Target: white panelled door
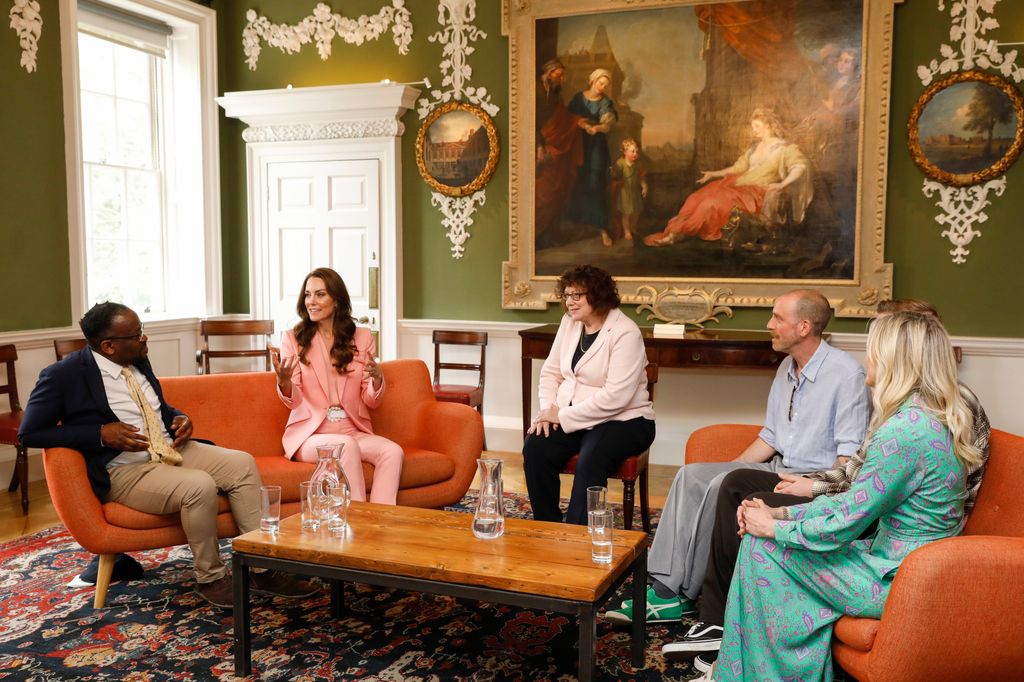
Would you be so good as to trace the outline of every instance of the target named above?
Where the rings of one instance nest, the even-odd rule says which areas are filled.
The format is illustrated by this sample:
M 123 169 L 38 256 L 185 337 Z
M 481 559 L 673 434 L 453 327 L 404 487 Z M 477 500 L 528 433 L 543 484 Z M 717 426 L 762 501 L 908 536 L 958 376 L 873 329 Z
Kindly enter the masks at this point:
M 352 300 L 353 315 L 360 325 L 379 331 L 380 311 L 379 279 L 381 219 L 380 200 L 380 162 L 376 159 L 300 161 L 273 162 L 268 164 L 266 178 L 269 277 L 268 290 L 272 317 L 279 332 L 291 328 L 297 320 L 296 303 L 304 276 L 316 267 L 331 267 L 343 277 Z

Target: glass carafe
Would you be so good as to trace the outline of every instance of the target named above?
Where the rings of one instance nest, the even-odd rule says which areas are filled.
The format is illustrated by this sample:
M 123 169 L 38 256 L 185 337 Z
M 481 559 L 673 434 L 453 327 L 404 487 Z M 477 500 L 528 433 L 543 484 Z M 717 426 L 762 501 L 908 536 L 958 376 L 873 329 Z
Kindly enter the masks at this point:
M 479 459 L 478 463 L 479 481 L 479 494 L 472 529 L 475 536 L 482 539 L 492 539 L 500 537 L 504 531 L 505 512 L 503 503 L 502 460 L 498 459 Z
M 350 503 L 351 489 L 349 482 L 340 462 L 340 457 L 343 446 L 339 444 L 316 446 L 318 462 L 310 480 L 313 484 L 313 493 L 322 500 L 318 507 L 322 512 L 322 521 L 331 531 L 343 531 L 347 523 L 347 509 Z

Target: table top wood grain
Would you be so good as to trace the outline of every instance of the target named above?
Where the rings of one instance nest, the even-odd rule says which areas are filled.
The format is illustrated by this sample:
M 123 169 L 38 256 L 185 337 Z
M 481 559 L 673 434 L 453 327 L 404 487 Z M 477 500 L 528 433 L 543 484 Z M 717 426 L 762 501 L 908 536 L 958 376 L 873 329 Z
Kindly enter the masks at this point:
M 590 536 L 585 526 L 507 518 L 503 537 L 491 540 L 477 539 L 471 531 L 472 514 L 361 502 L 353 502 L 349 511 L 349 526 L 343 535 L 336 535 L 324 528 L 315 532 L 302 530 L 299 515 L 283 519 L 276 537 L 257 530 L 232 539 L 234 552 L 302 562 L 413 577 L 445 583 L 474 585 L 516 592 L 595 603 L 646 547 L 646 533 L 616 529 L 613 536 L 613 562 L 605 566 L 592 562 Z

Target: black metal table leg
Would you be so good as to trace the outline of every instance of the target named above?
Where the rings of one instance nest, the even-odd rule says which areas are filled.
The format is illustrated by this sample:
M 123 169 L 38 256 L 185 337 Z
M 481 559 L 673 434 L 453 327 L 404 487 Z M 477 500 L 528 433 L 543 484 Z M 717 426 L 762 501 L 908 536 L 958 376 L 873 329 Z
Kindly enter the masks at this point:
M 242 560 L 241 555 L 234 553 L 232 560 L 234 603 L 233 609 L 234 627 L 234 655 L 235 675 L 242 677 L 251 674 L 250 596 L 249 567 Z
M 644 549 L 633 564 L 633 599 L 632 640 L 633 666 L 638 669 L 643 668 L 645 663 L 646 609 L 647 573 L 647 550 Z
M 580 682 L 590 682 L 594 679 L 596 644 L 596 610 L 593 604 L 584 604 L 580 606 L 579 617 L 579 649 L 578 678 Z
M 341 617 L 344 607 L 345 596 L 344 595 L 344 582 L 336 579 L 329 579 L 330 593 L 330 611 L 331 617 L 336 619 Z

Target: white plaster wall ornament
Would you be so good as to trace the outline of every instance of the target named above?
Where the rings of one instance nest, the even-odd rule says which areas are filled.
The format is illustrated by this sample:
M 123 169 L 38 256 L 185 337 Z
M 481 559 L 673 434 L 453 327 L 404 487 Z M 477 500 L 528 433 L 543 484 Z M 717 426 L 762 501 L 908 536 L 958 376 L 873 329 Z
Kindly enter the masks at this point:
M 982 235 L 981 231 L 974 229 L 976 225 L 986 222 L 988 217 L 984 211 L 991 203 L 988 193 L 992 192 L 997 196 L 1001 196 L 1005 191 L 1007 185 L 1005 176 L 978 185 L 959 187 L 950 186 L 930 180 L 925 181 L 923 189 L 924 195 L 930 199 L 938 193 L 937 205 L 944 212 L 936 216 L 936 222 L 946 227 L 940 235 L 948 238 L 955 248 L 949 250 L 953 263 L 964 264 L 970 251 L 966 248 L 974 238 Z
M 939 50 L 941 57 L 917 68 L 917 74 L 923 85 L 928 86 L 937 75 L 978 68 L 995 70 L 1018 83 L 1024 80 L 1024 69 L 1015 63 L 1019 52 L 1015 49 L 1002 54 L 998 42 L 983 37 L 1001 25 L 993 15 L 1000 0 L 954 0 L 950 5 L 951 26 L 949 35 L 952 45 L 942 44 Z M 939 197 L 935 204 L 944 212 L 936 216 L 936 222 L 945 228 L 941 233 L 955 247 L 949 251 L 954 264 L 964 264 L 970 252 L 966 247 L 982 232 L 974 229 L 975 225 L 985 222 L 989 216 L 983 210 L 990 205 L 989 192 L 1001 197 L 1007 187 L 1005 176 L 978 185 L 961 187 L 948 186 L 926 178 L 921 191 L 929 199 L 937 193 Z M 946 0 L 938 0 L 938 11 L 946 11 Z
M 30 73 L 36 71 L 37 61 L 38 41 L 40 40 L 43 22 L 40 11 L 40 6 L 38 0 L 14 0 L 9 12 L 10 28 L 14 30 L 18 37 L 21 50 L 20 66 Z
M 438 22 L 443 28 L 428 37 L 428 41 L 442 44 L 442 59 L 439 65 L 442 77 L 439 87 L 430 90 L 430 97 L 419 98 L 417 110 L 422 121 L 439 105 L 454 100 L 460 101 L 465 100 L 478 106 L 490 116 L 495 116 L 501 108 L 491 102 L 491 95 L 485 87 L 471 86 L 472 69 L 467 59 L 475 50 L 471 43 L 479 39 L 486 39 L 487 34 L 474 25 L 476 0 L 438 0 Z M 431 203 L 440 209 L 443 215 L 442 225 L 447 229 L 446 236 L 452 243 L 452 258 L 461 259 L 465 250 L 463 245 L 470 235 L 468 229 L 473 223 L 472 216 L 478 204 L 482 206 L 486 199 L 485 190 L 479 190 L 471 195 L 462 197 L 451 197 L 438 192 L 431 192 Z
M 465 251 L 464 243 L 471 237 L 468 229 L 473 223 L 472 215 L 475 211 L 477 204 L 484 205 L 486 198 L 484 190 L 480 190 L 471 195 L 459 197 L 449 196 L 434 191 L 431 196 L 431 204 L 439 208 L 444 217 L 441 224 L 447 229 L 446 236 L 452 244 L 451 251 L 453 259 L 461 259 Z
M 304 124 L 253 126 L 245 129 L 242 134 L 243 140 L 247 142 L 266 142 L 368 138 L 401 136 L 404 132 L 404 125 L 399 121 L 392 119 L 375 119 L 369 120 L 336 121 L 319 124 Z
M 356 19 L 350 19 L 333 12 L 329 6 L 321 2 L 316 5 L 312 14 L 294 25 L 272 23 L 252 9 L 246 12 L 247 24 L 242 32 L 242 45 L 250 70 L 256 70 L 259 57 L 262 50 L 261 41 L 288 54 L 295 54 L 306 44 L 314 41 L 321 59 L 325 60 L 331 56 L 332 42 L 337 35 L 348 44 L 360 45 L 367 40 L 376 40 L 390 28 L 400 54 L 407 55 L 413 32 L 411 13 L 405 6 L 405 0 L 391 0 L 391 6 L 384 5 L 376 15 L 363 15 Z

